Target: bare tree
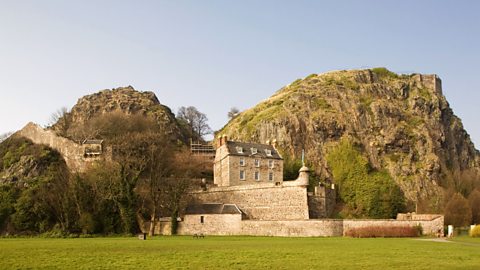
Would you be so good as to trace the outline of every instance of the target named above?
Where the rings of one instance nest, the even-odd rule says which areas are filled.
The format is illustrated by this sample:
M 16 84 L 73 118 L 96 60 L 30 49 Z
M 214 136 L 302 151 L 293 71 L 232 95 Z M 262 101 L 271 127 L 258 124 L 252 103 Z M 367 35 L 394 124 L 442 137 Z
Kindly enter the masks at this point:
M 192 180 L 200 176 L 202 169 L 202 160 L 191 155 L 189 151 L 184 151 L 182 152 L 178 152 L 175 156 L 173 177 L 168 178 L 165 186 L 164 187 L 162 199 L 163 206 L 171 218 L 171 233 L 176 235 L 178 223 L 177 219 L 180 215 L 180 211 L 186 206 L 188 198 L 187 197 L 187 191 L 192 187 Z
M 445 210 L 445 223 L 451 225 L 455 225 L 453 226 L 457 227 L 465 226 L 471 223 L 472 217 L 472 212 L 468 200 L 463 197 L 460 193 L 456 193 L 449 197 L 449 201 L 446 206 Z
M 204 135 L 212 133 L 211 129 L 207 122 L 208 122 L 208 118 L 205 114 L 200 112 L 193 106 L 185 107 L 181 106 L 179 109 L 177 115 L 177 119 L 184 123 L 191 130 L 192 136 L 196 139 L 202 139 Z
M 238 108 L 236 107 L 232 107 L 228 113 L 228 118 L 231 119 L 235 118 L 240 112 Z
M 156 219 L 160 216 L 160 212 L 162 193 L 173 171 L 173 149 L 167 140 L 157 140 L 156 143 L 152 143 L 148 148 L 147 155 L 148 159 L 147 171 L 146 176 L 139 180 L 137 191 L 139 193 L 142 200 L 142 207 L 148 211 L 150 215 L 149 237 L 154 235 Z
M 62 107 L 53 113 L 52 114 L 49 121 L 49 126 L 53 127 L 53 128 L 57 133 L 59 135 L 65 137 L 67 136 L 68 129 L 70 128 L 71 124 L 71 118 L 68 110 L 66 107 Z

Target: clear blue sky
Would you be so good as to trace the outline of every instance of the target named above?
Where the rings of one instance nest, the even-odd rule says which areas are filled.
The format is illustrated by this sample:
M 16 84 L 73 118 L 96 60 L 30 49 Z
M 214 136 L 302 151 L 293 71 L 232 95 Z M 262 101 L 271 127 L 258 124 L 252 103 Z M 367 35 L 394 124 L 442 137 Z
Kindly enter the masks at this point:
M 454 112 L 460 117 L 476 145 L 480 146 L 479 66 L 480 60 L 480 1 L 239 1 L 38 1 L 0 0 L 0 133 L 19 129 L 29 121 L 46 124 L 52 112 L 63 106 L 72 107 L 81 96 L 103 89 L 131 85 L 137 89 L 154 91 L 161 102 L 176 111 L 178 107 L 192 105 L 208 115 L 212 129 L 219 129 L 226 123 L 228 110 L 232 105 L 244 110 L 267 98 L 280 88 L 298 78 L 331 70 L 384 66 L 396 72 L 436 73 L 443 79 L 443 90 Z

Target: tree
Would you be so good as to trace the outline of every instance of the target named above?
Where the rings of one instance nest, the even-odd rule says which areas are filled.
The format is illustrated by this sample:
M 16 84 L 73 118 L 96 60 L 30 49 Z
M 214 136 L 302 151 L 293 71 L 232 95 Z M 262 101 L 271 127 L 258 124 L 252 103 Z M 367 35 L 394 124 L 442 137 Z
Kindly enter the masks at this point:
M 180 122 L 182 124 L 186 125 L 188 129 L 191 133 L 192 138 L 197 139 L 202 139 L 204 135 L 212 133 L 211 129 L 207 122 L 208 122 L 208 118 L 205 114 L 200 112 L 193 106 L 185 107 L 181 106 L 179 109 L 177 114 L 177 118 Z
M 148 158 L 147 162 L 146 175 L 141 179 L 140 179 L 137 187 L 137 191 L 142 199 L 142 208 L 149 212 L 150 218 L 149 236 L 153 236 L 155 229 L 156 220 L 160 216 L 160 212 L 162 193 L 173 171 L 173 148 L 167 140 L 158 140 L 150 145 L 149 146 L 147 152 Z
M 476 224 L 480 225 L 480 190 L 478 189 L 476 189 L 472 192 L 471 192 L 468 198 L 469 204 L 472 211 L 472 224 Z
M 232 107 L 228 113 L 228 115 L 227 113 L 229 119 L 232 119 L 237 116 L 240 112 L 238 108 L 234 107 Z
M 72 229 L 76 222 L 74 207 L 72 198 L 71 185 L 70 181 L 71 177 L 66 165 L 63 162 L 62 166 L 57 166 L 54 168 L 50 168 L 39 189 L 37 190 L 38 202 L 44 205 L 52 217 L 56 224 L 60 227 L 61 231 L 66 232 Z
M 94 232 L 113 233 L 120 233 L 124 232 L 125 224 L 123 221 L 119 206 L 119 201 L 122 196 L 122 190 L 120 186 L 120 169 L 118 164 L 113 162 L 99 162 L 82 176 L 78 175 L 76 178 L 75 187 L 76 194 L 79 194 L 75 198 L 80 219 L 80 226 L 83 231 L 87 231 L 94 226 Z M 93 221 L 97 224 L 88 224 L 88 216 L 93 216 Z
M 187 192 L 192 185 L 192 179 L 201 176 L 203 165 L 203 161 L 199 158 L 191 155 L 190 151 L 182 151 L 176 153 L 174 161 L 174 171 L 172 177 L 168 178 L 165 186 L 164 187 L 162 199 L 164 209 L 165 209 L 171 218 L 172 225 L 171 230 L 172 235 L 177 233 L 178 218 L 181 210 L 186 206 L 188 198 L 187 197 Z
M 65 137 L 67 137 L 69 128 L 70 128 L 71 124 L 71 117 L 67 108 L 66 107 L 62 107 L 53 113 L 52 114 L 50 118 L 49 125 L 50 126 L 54 127 L 54 129 L 57 133 L 59 135 Z
M 15 201 L 17 200 L 19 191 L 15 186 L 11 185 L 0 185 L 0 231 L 2 230 L 3 226 L 7 223 L 9 219 L 11 214 L 13 214 Z
M 472 213 L 468 202 L 460 193 L 456 193 L 449 197 L 451 198 L 447 204 L 445 210 L 445 223 L 448 225 L 453 225 L 457 227 L 466 226 L 470 224 L 472 217 Z

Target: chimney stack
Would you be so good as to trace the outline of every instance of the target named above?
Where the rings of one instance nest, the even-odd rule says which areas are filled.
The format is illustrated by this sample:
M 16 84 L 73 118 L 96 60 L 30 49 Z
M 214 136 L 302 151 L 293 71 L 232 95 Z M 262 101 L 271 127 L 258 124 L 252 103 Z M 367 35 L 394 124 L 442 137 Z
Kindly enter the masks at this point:
M 222 135 L 219 135 L 217 138 L 217 148 L 221 147 L 222 145 L 222 141 L 223 139 Z
M 218 138 L 218 147 L 220 147 L 225 144 L 226 144 L 228 138 L 227 135 L 220 135 L 216 138 Z

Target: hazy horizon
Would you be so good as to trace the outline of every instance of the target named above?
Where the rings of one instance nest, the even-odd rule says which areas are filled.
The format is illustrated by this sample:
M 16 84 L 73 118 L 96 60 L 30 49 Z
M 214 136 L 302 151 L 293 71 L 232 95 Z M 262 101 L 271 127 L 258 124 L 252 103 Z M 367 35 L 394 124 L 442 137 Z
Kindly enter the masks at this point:
M 182 106 L 194 106 L 207 115 L 212 130 L 218 130 L 228 121 L 227 113 L 232 106 L 244 111 L 267 98 L 283 86 L 312 73 L 322 73 L 335 70 L 383 67 L 398 73 L 437 74 L 442 80 L 443 92 L 455 114 L 462 119 L 465 128 L 478 148 L 480 144 L 480 127 L 478 123 L 480 92 L 475 91 L 480 79 L 477 74 L 480 57 L 480 25 L 477 18 L 480 2 L 462 1 L 429 1 L 261 1 L 232 2 L 228 1 L 86 1 L 76 2 L 54 1 L 0 1 L 0 76 L 1 88 L 0 111 L 1 117 L 0 134 L 20 129 L 30 121 L 45 125 L 53 112 L 64 106 L 70 109 L 82 96 L 103 90 L 131 85 L 137 90 L 155 92 L 161 103 L 175 111 Z

